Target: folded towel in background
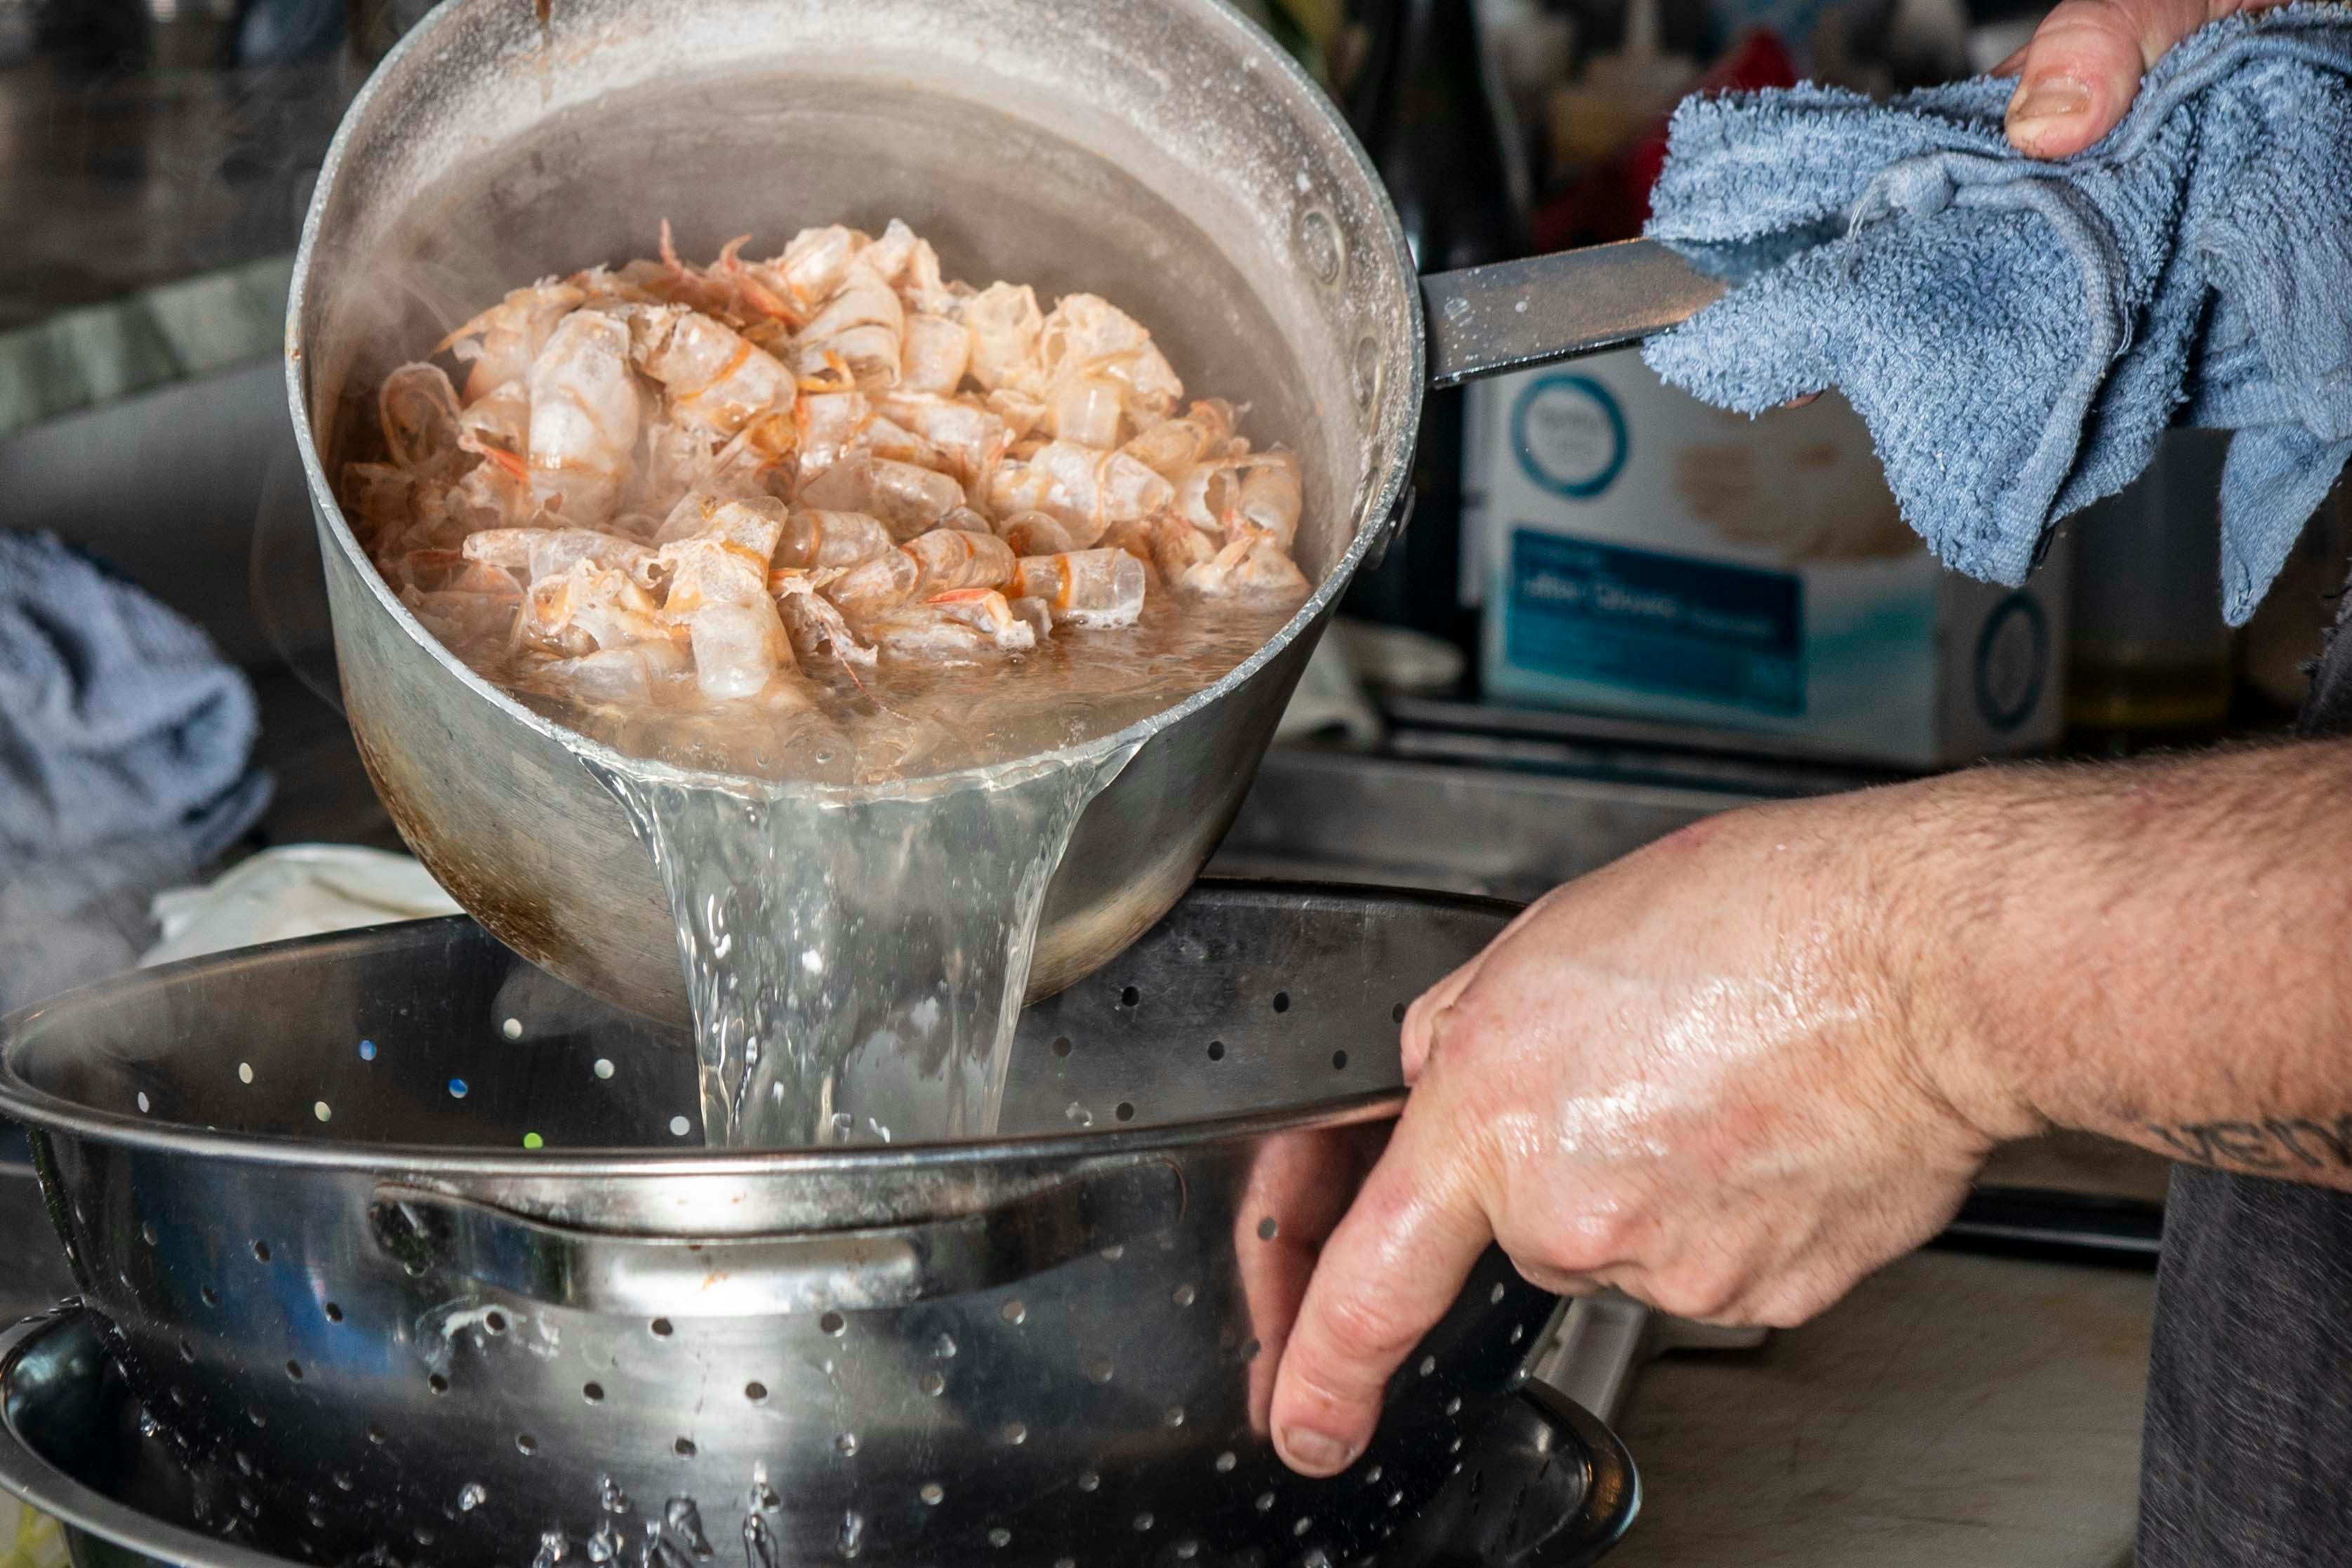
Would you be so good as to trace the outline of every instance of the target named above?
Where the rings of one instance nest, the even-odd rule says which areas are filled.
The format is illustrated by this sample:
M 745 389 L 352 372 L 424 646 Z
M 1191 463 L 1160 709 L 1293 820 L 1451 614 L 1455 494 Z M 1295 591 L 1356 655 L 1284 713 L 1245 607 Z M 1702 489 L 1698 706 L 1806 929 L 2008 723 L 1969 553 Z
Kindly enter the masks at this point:
M 244 676 L 220 658 L 200 629 L 52 536 L 0 532 L 0 1010 L 131 965 L 152 939 L 147 903 L 158 889 L 183 881 L 250 828 L 268 799 L 268 780 L 249 766 L 258 710 Z
M 2021 582 L 2058 521 L 2132 481 L 2174 420 L 2235 431 L 2221 492 L 2223 611 L 2233 625 L 2246 620 L 2352 452 L 2352 8 L 2299 5 L 2209 25 L 2157 65 L 2122 125 L 2082 155 L 2054 163 L 2026 158 L 2005 141 L 2002 118 L 2012 83 L 1983 78 L 1876 104 L 1849 92 L 1812 87 L 1690 100 L 1677 110 L 1647 232 L 1738 286 L 1689 322 L 1646 343 L 1643 357 L 1666 381 L 1719 406 L 1756 414 L 1805 394 L 1836 386 L 1868 423 L 1903 514 L 1945 562 L 1980 579 Z

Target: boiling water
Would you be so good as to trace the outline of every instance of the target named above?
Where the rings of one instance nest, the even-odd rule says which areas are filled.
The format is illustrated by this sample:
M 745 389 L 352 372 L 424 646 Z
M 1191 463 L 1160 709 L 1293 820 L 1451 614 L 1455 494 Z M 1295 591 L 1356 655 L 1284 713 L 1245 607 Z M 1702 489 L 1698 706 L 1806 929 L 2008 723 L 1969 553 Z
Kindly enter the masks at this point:
M 712 1145 L 751 1147 L 965 1138 L 992 1133 L 1046 889 L 1080 814 L 1134 752 L 1124 744 L 961 780 L 919 783 L 879 794 L 776 784 L 727 786 L 596 767 L 651 848 L 669 898 L 695 1018 L 706 1140 Z

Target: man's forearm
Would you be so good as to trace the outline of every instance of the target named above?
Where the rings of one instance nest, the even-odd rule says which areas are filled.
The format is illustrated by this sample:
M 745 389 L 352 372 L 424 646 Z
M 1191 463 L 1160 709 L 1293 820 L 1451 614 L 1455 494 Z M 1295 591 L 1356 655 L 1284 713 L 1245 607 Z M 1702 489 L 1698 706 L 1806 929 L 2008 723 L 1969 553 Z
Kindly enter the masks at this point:
M 2352 744 L 2293 742 L 2128 764 L 1993 769 L 1900 792 L 1901 845 L 1873 866 L 1896 909 L 1916 975 L 1926 1069 L 1960 1100 L 2121 1138 L 2189 1163 L 2352 1187 Z

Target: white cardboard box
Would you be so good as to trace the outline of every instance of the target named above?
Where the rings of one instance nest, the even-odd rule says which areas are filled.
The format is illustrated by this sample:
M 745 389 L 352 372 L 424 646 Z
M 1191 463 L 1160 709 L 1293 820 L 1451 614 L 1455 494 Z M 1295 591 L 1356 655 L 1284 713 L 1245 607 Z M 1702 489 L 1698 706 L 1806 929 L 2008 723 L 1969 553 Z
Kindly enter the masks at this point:
M 1490 700 L 1683 721 L 1801 737 L 1827 754 L 1928 767 L 2045 746 L 2062 725 L 2066 598 L 2063 542 L 2021 591 L 1979 584 L 1937 563 L 1900 519 L 1862 422 L 1836 395 L 1753 420 L 1711 408 L 1661 383 L 1630 350 L 1478 383 L 1471 394 L 1465 458 L 1465 594 L 1486 604 L 1483 677 Z

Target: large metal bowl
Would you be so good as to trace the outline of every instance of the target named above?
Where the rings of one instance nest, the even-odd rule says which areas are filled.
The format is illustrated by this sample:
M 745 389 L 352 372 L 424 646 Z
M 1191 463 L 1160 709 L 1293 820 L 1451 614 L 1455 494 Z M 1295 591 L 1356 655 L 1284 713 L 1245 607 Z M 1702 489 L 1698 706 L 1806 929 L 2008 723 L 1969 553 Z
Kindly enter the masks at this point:
M 121 978 L 0 1021 L 0 1112 L 25 1124 L 77 1285 L 155 1424 L 218 1481 L 241 1540 L 317 1563 L 523 1563 L 551 1531 L 565 1563 L 696 1568 L 701 1538 L 751 1568 L 971 1563 L 1246 1568 L 1322 1558 L 1344 1565 L 1385 1544 L 1519 1406 L 1519 1372 L 1554 1305 L 1490 1247 L 1454 1304 L 1391 1380 L 1379 1436 L 1346 1475 L 1317 1481 L 1286 1471 L 1265 1435 L 1273 1376 L 1316 1257 L 1380 1149 L 1402 1095 L 1394 1018 L 1405 1000 L 1492 941 L 1512 907 L 1427 895 L 1208 883 L 1108 967 L 1025 1013 L 1012 1054 L 1002 1135 L 986 1142 L 724 1153 L 699 1147 L 694 1058 L 683 1037 L 581 995 L 454 918 L 230 952 Z M 1606 1544 L 1632 1510 L 1631 1471 L 1604 1429 L 1548 1400 L 1581 1436 L 1552 1456 L 1601 1510 L 1585 1546 Z
M 1098 291 L 1137 309 L 1190 383 L 1248 400 L 1251 429 L 1300 450 L 1307 496 L 1298 552 L 1318 590 L 1259 653 L 1212 687 L 1103 742 L 1141 749 L 1084 816 L 1048 893 L 1031 978 L 1032 996 L 1052 994 L 1121 951 L 1176 900 L 1228 826 L 1336 597 L 1395 522 L 1423 384 L 1420 303 L 1394 212 L 1329 100 L 1264 35 L 1217 0 L 1106 5 L 1095 0 L 451 0 L 394 50 L 353 105 L 325 163 L 298 253 L 287 339 L 289 392 L 322 546 L 347 712 L 364 763 L 404 838 L 452 895 L 505 943 L 587 991 L 647 1016 L 682 1022 L 687 1002 L 667 906 L 652 859 L 586 763 L 613 753 L 516 702 L 446 652 L 380 580 L 338 507 L 332 479 L 375 377 L 521 279 L 643 253 L 666 216 L 688 254 L 706 254 L 747 226 L 776 244 L 804 222 L 906 220 L 940 244 L 950 273 Z

